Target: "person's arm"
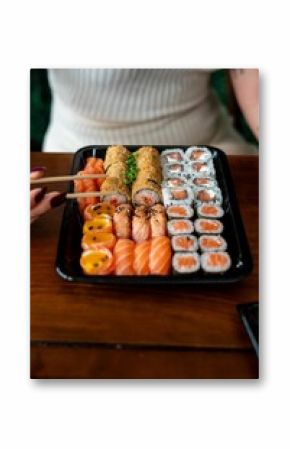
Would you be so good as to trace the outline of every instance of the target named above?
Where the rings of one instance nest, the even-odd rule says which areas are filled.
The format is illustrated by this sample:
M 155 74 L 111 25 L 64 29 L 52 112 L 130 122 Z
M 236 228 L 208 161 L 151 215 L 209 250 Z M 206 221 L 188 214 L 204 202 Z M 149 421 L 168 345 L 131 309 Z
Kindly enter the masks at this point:
M 235 95 L 240 108 L 247 122 L 257 139 L 259 139 L 259 73 L 258 69 L 233 69 L 229 71 L 232 82 Z
M 30 210 L 31 224 L 42 215 L 49 211 L 52 208 L 56 207 L 64 202 L 66 198 L 66 192 L 61 193 L 57 191 L 46 193 L 46 187 L 42 188 L 38 188 L 30 190 Z M 45 167 L 35 167 L 30 174 L 30 179 L 38 179 L 44 176 Z

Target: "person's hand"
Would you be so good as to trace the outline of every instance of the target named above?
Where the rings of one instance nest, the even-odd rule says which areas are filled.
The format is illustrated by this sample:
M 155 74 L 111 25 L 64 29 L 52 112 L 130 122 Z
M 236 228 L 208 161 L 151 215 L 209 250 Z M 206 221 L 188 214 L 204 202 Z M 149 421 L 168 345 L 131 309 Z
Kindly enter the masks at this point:
M 31 223 L 33 222 L 43 214 L 50 210 L 52 208 L 56 207 L 64 202 L 66 197 L 66 192 L 61 193 L 57 191 L 47 193 L 46 194 L 47 190 L 46 186 L 41 188 L 37 188 L 30 191 L 30 211 Z M 45 167 L 36 167 L 31 170 L 30 175 L 30 179 L 36 179 L 40 178 L 44 175 L 45 171 Z

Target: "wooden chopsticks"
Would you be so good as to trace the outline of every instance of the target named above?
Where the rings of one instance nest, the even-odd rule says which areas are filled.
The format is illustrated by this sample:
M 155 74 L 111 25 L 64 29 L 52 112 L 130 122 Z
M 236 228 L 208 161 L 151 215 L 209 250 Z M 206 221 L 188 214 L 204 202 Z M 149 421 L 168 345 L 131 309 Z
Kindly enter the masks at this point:
M 64 182 L 76 180 L 93 179 L 106 178 L 106 174 L 88 174 L 86 175 L 72 175 L 53 177 L 45 177 L 32 180 L 30 180 L 30 184 L 40 184 L 45 183 L 60 182 Z
M 97 192 L 93 192 L 87 191 L 89 192 L 83 192 L 67 193 L 66 196 L 67 199 L 73 199 L 91 197 L 100 197 L 106 195 L 113 195 L 117 193 L 116 191 Z

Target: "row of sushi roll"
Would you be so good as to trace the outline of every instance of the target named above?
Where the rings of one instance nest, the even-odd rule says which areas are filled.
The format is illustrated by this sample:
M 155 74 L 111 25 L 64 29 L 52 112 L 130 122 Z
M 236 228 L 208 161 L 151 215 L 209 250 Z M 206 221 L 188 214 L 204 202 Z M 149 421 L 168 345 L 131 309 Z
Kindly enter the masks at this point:
M 120 275 L 169 275 L 171 270 L 171 257 L 172 253 L 170 239 L 166 236 L 167 230 L 167 220 L 164 208 L 160 203 L 151 207 L 141 206 L 133 208 L 131 204 L 123 204 L 116 207 L 110 203 L 103 202 L 98 204 L 87 206 L 84 212 L 83 236 L 81 241 L 82 251 L 80 264 L 85 274 L 92 275 L 107 275 L 111 274 Z
M 168 233 L 171 238 L 173 253 L 172 265 L 174 273 L 194 273 L 201 269 L 205 272 L 223 273 L 231 267 L 231 260 L 227 251 L 227 243 L 222 235 L 224 228 L 223 224 L 220 220 L 224 215 L 222 194 L 217 182 L 211 151 L 207 147 L 193 146 L 185 151 L 181 149 L 170 149 L 163 151 L 161 158 L 163 177 L 162 188 L 163 200 L 168 218 Z

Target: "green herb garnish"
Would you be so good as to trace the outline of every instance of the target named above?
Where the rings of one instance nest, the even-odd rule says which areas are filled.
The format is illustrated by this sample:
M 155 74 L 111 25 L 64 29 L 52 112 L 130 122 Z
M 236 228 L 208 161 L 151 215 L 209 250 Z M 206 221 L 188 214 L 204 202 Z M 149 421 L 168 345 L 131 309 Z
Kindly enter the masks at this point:
M 127 161 L 126 165 L 127 165 L 126 169 L 125 180 L 126 185 L 127 185 L 131 186 L 132 184 L 135 180 L 137 176 L 137 166 L 136 162 L 135 155 L 131 153 L 128 158 Z

